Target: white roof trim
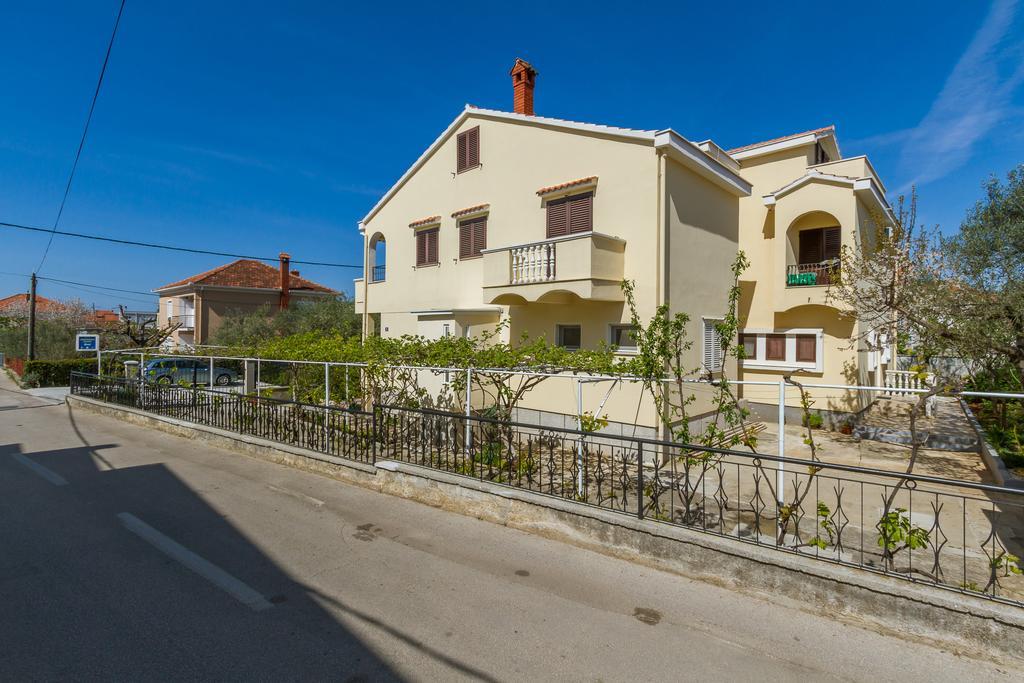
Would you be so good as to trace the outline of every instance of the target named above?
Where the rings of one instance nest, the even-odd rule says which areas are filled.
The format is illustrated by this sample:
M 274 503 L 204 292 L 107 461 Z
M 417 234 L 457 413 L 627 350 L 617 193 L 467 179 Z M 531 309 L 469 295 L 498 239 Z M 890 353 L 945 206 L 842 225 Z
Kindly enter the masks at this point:
M 731 153 L 731 157 L 740 161 L 751 158 L 781 151 L 813 143 L 821 139 L 831 138 L 837 153 L 842 161 L 842 156 L 834 130 L 816 133 L 809 133 L 795 137 Z
M 472 107 L 468 105 L 431 144 L 412 165 L 381 198 L 360 222 L 360 232 L 365 233 L 364 224 L 371 220 L 408 180 L 461 125 L 466 120 L 471 117 L 519 122 L 581 132 L 605 135 L 626 139 L 645 141 L 653 141 L 655 132 L 576 122 L 552 118 L 526 115 Z
M 849 161 L 858 160 L 862 159 L 870 170 L 883 192 L 887 191 L 885 186 L 867 155 L 861 155 L 843 158 L 836 160 L 808 166 L 809 169 L 821 169 L 833 165 Z
M 461 309 L 430 309 L 426 310 L 410 311 L 410 313 L 419 317 L 430 316 L 451 316 L 481 314 L 499 314 L 503 312 L 502 307 L 493 307 L 467 308 Z
M 894 220 L 894 215 L 879 185 L 874 179 L 869 177 L 857 178 L 824 173 L 812 168 L 804 175 L 772 193 L 763 196 L 763 204 L 769 207 L 774 206 L 781 197 L 809 183 L 820 181 L 843 185 L 849 187 L 857 194 L 863 196 L 865 195 L 879 207 L 890 221 Z
M 656 148 L 666 150 L 670 157 L 679 162 L 694 172 L 736 196 L 750 196 L 752 185 L 720 162 L 712 158 L 699 147 L 671 129 L 657 132 L 654 139 Z

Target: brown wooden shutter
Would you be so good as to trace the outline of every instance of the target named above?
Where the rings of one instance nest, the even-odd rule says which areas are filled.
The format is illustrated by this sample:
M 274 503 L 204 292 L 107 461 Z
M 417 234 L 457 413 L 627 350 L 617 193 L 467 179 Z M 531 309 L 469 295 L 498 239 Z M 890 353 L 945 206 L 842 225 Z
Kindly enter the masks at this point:
M 416 244 L 416 262 L 417 266 L 421 266 L 427 263 L 426 238 L 425 232 L 420 231 L 415 234 Z
M 466 132 L 467 152 L 467 168 L 474 168 L 479 165 L 480 161 L 479 138 L 479 127 L 476 127 Z
M 569 205 L 568 198 L 561 198 L 559 199 L 551 200 L 547 202 L 547 237 L 551 238 L 563 236 L 569 234 Z
M 592 230 L 593 224 L 592 218 L 594 213 L 592 211 L 593 193 L 586 193 L 569 197 L 569 233 L 573 233 L 588 232 Z
M 765 354 L 766 360 L 779 361 L 786 361 L 786 339 L 785 335 L 773 334 L 766 335 Z
M 426 231 L 427 237 L 427 256 L 429 264 L 435 264 L 439 262 L 438 253 L 438 240 L 439 230 L 436 228 Z
M 476 220 L 473 236 L 473 253 L 478 256 L 481 255 L 482 250 L 486 249 L 487 233 L 487 216 L 482 216 Z
M 796 361 L 801 362 L 812 363 L 816 362 L 816 335 L 796 335 Z
M 823 260 L 837 259 L 840 257 L 841 245 L 841 237 L 840 228 L 836 227 L 825 229 L 823 239 Z
M 799 256 L 798 260 L 799 264 L 811 264 L 818 263 L 823 260 L 821 256 L 822 246 L 822 229 L 813 229 L 811 230 L 804 230 L 799 233 Z
M 457 137 L 457 172 L 462 172 L 468 168 L 468 156 L 467 133 L 460 133 Z
M 459 226 L 459 258 L 462 259 L 470 257 L 473 251 L 473 223 L 470 221 L 460 221 Z

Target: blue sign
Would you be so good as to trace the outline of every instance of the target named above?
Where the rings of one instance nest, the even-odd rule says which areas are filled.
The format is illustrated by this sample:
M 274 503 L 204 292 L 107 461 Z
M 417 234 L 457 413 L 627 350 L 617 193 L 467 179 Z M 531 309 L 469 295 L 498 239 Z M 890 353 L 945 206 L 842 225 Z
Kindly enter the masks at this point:
M 99 336 L 95 334 L 78 334 L 76 337 L 76 351 L 83 352 L 90 351 L 94 352 L 99 350 Z

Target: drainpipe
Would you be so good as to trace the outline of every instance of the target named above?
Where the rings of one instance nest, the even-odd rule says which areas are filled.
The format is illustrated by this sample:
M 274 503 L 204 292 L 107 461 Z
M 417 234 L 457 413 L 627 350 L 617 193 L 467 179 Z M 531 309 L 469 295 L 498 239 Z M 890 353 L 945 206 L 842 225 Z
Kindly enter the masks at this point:
M 659 151 L 657 157 L 656 205 L 657 221 L 656 233 L 655 276 L 655 310 L 664 303 L 668 302 L 668 286 L 667 247 L 666 194 L 665 185 L 667 181 L 666 164 L 666 156 L 664 151 Z M 659 437 L 662 441 L 668 441 L 670 436 L 667 432 L 665 425 L 661 424 L 661 416 L 657 414 L 655 406 L 655 423 L 658 429 Z
M 359 230 L 363 237 L 363 279 L 364 297 L 362 317 L 361 334 L 362 339 L 364 343 L 368 335 L 368 295 L 369 291 L 368 282 L 368 273 L 369 267 L 368 260 L 369 256 L 368 247 L 368 240 L 365 228 L 360 221 L 358 225 Z
M 289 306 L 290 282 L 290 274 L 289 270 L 290 262 L 290 254 L 283 252 L 279 253 L 280 271 L 280 299 L 279 306 L 280 310 L 286 310 Z

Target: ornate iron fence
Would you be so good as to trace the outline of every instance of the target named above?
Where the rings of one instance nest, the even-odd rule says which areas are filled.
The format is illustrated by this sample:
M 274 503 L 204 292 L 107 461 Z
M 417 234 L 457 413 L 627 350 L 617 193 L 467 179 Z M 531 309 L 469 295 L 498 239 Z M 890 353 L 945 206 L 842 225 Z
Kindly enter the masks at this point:
M 1024 581 L 1019 564 L 1024 525 L 1024 490 L 839 464 L 549 427 L 420 408 L 383 405 L 369 413 L 184 387 L 169 387 L 74 373 L 71 393 L 365 462 L 374 462 L 377 457 L 396 460 L 716 535 L 741 542 L 1024 606 Z
M 93 397 L 102 401 L 136 408 L 172 418 L 274 441 L 338 457 L 365 462 L 373 462 L 374 414 L 359 410 L 320 406 L 192 386 L 168 385 L 72 372 L 71 394 Z

